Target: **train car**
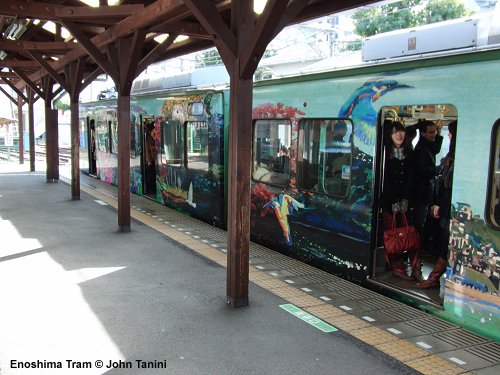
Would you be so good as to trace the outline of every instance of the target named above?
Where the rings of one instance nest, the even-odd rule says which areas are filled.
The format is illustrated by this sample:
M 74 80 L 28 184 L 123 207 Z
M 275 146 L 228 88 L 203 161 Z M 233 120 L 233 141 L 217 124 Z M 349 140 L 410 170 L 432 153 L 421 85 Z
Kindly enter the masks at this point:
M 342 277 L 381 291 L 494 339 L 500 340 L 499 254 L 500 244 L 500 113 L 498 88 L 500 84 L 500 50 L 487 50 L 438 57 L 386 63 L 259 82 L 254 85 L 253 114 L 253 140 L 251 198 L 251 240 Z M 226 228 L 226 205 L 229 93 L 227 86 L 173 88 L 164 80 L 162 86 L 149 91 L 147 81 L 136 82 L 131 98 L 131 191 L 220 227 Z M 384 260 L 379 200 L 383 175 L 382 125 L 386 119 L 397 119 L 407 126 L 414 124 L 420 119 L 429 119 L 440 123 L 446 140 L 447 125 L 452 121 L 458 120 L 454 169 L 448 267 L 441 290 L 418 290 L 415 283 L 393 277 Z M 117 184 L 116 100 L 103 100 L 81 105 L 83 170 L 111 184 Z M 436 256 L 423 248 L 424 275 L 432 268 Z M 436 163 L 448 152 L 448 144 L 444 143 Z M 465 279 L 485 288 L 471 288 L 461 282 Z

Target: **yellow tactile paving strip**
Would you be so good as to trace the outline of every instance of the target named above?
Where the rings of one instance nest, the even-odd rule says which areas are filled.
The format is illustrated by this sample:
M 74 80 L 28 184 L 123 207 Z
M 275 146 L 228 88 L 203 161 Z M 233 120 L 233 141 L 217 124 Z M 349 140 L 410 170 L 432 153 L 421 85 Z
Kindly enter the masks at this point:
M 250 281 L 334 326 L 344 331 L 410 367 L 424 374 L 450 375 L 455 374 L 469 374 L 467 371 L 435 355 L 429 353 L 408 342 L 398 338 L 377 327 L 373 327 L 365 321 L 304 292 L 286 283 L 251 265 L 249 269 L 249 277 Z M 138 210 L 131 208 L 131 217 L 154 229 L 205 257 L 222 266 L 227 267 L 226 254 L 206 243 L 200 241 L 189 232 L 167 225 L 162 221 Z M 117 202 L 116 198 L 82 184 L 81 190 L 108 204 L 117 209 Z M 279 259 L 285 262 L 294 261 L 289 258 L 276 252 L 275 254 L 266 254 L 266 260 Z M 184 223 L 195 220 L 173 211 L 173 216 L 181 215 Z M 263 248 L 259 245 L 251 244 L 259 255 Z M 218 232 L 215 237 L 219 240 L 225 240 Z M 165 211 L 170 209 L 161 206 Z M 221 231 L 214 227 L 213 231 Z

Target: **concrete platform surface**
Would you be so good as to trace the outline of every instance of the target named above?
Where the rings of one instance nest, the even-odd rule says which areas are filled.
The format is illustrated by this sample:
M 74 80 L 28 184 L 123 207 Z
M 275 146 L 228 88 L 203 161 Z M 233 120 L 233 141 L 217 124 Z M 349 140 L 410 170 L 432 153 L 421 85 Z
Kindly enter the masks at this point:
M 325 333 L 279 307 L 288 301 L 251 282 L 250 287 L 250 307 L 233 309 L 226 304 L 226 268 L 134 219 L 131 233 L 117 233 L 117 214 L 114 208 L 83 192 L 79 201 L 70 200 L 70 187 L 65 183 L 47 183 L 44 172 L 26 172 L 30 165 L 21 166 L 1 161 L 0 170 L 0 374 L 284 374 L 413 374 L 418 372 L 341 330 Z

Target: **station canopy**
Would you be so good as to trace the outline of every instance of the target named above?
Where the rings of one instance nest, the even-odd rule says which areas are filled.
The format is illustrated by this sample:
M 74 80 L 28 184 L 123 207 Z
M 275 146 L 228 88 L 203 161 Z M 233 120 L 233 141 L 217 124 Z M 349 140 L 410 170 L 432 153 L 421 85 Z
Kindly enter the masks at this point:
M 22 90 L 28 81 L 38 83 L 49 74 L 62 74 L 70 62 L 79 61 L 84 65 L 86 78 L 94 78 L 103 73 L 99 65 L 88 54 L 89 45 L 100 53 L 110 55 L 114 51 L 108 47 L 117 43 L 121 38 L 134 37 L 138 31 L 144 36 L 144 42 L 140 44 L 140 51 L 134 51 L 140 61 L 138 68 L 143 69 L 154 63 L 212 47 L 222 40 L 227 41 L 234 8 L 242 0 L 15 0 L 2 0 L 0 4 L 0 84 L 11 84 Z M 271 36 L 285 26 L 298 23 L 375 2 L 354 0 L 269 0 L 261 13 L 255 13 L 255 27 L 261 35 L 266 32 Z M 264 51 L 266 46 L 260 46 L 256 41 L 255 52 Z M 87 48 L 82 47 L 81 41 L 88 41 Z M 254 5 L 262 5 L 262 1 L 255 0 Z M 278 27 L 270 25 L 280 23 Z M 254 54 L 260 60 L 259 53 Z M 265 22 L 258 22 L 262 17 Z M 115 58 L 115 64 L 120 62 Z

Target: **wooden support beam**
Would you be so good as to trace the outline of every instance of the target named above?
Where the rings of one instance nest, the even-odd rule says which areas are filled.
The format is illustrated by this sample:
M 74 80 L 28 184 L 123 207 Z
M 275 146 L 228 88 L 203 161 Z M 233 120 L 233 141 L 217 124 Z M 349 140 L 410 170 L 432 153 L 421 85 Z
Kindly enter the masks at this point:
M 72 200 L 80 200 L 80 170 L 79 166 L 80 162 L 79 155 L 80 136 L 79 117 L 79 98 L 82 88 L 82 81 L 85 71 L 85 59 L 82 58 L 67 65 L 65 69 L 65 74 L 66 90 L 70 96 L 71 124 L 70 122 L 71 142 L 71 194 Z
M 69 86 L 65 78 L 59 74 L 49 65 L 47 61 L 43 59 L 41 55 L 32 51 L 33 52 L 28 52 L 33 59 L 39 63 L 42 68 L 46 70 L 51 77 L 61 86 L 68 92 L 69 92 Z
M 123 94 L 129 96 L 132 86 L 133 81 L 137 76 L 137 69 L 142 56 L 143 46 L 146 36 L 146 32 L 145 28 L 140 30 L 136 30 L 131 38 L 124 38 L 119 40 L 117 44 L 117 49 L 119 57 L 118 66 L 119 64 L 120 78 L 119 87 Z
M 24 133 L 23 112 L 22 108 L 23 106 L 23 101 L 22 97 L 26 97 L 23 95 L 24 96 L 19 95 L 18 98 L 17 104 L 18 110 L 18 144 L 19 160 L 19 164 L 24 164 Z
M 102 53 L 92 40 L 87 37 L 81 30 L 77 24 L 67 21 L 63 21 L 62 23 L 68 30 L 78 41 L 83 49 L 92 57 L 97 64 L 114 79 L 119 76 L 117 70 L 109 61 L 105 54 Z
M 76 7 L 64 6 L 55 7 L 55 16 L 60 19 L 77 20 L 81 21 L 84 20 L 98 20 L 101 18 L 115 18 L 120 19 L 134 14 L 144 9 L 144 4 L 124 4 L 126 5 L 106 6 L 95 7 L 81 6 Z
M 1 86 L 0 87 L 0 91 L 12 102 L 17 106 L 18 104 L 17 100 L 12 96 Z
M 35 146 L 34 123 L 34 114 L 35 92 L 28 86 L 27 86 L 28 110 L 28 117 L 29 137 L 29 141 L 30 163 L 30 171 L 35 172 Z
M 191 38 L 212 40 L 212 36 L 199 23 L 183 21 L 177 21 L 179 22 L 166 23 L 159 26 L 153 27 L 150 31 L 159 33 L 168 34 L 174 33 L 180 35 L 185 35 Z
M 41 97 L 45 96 L 44 95 L 41 89 L 27 76 L 22 72 L 20 70 L 14 69 L 13 69 L 20 79 L 24 81 L 24 83 L 30 87 L 33 91 Z
M 178 35 L 176 34 L 170 34 L 167 38 L 163 43 L 159 44 L 144 57 L 139 63 L 137 69 L 137 76 L 151 64 L 157 61 L 162 54 L 165 53 L 168 48 L 173 44 Z
M 87 75 L 82 83 L 81 92 L 100 75 L 104 72 L 103 71 L 101 67 L 99 67 Z
M 14 73 L 12 72 L 0 72 L 0 78 L 1 78 L 18 79 L 20 78 Z
M 0 49 L 6 51 L 22 52 L 27 51 L 32 51 L 49 53 L 54 53 L 63 54 L 78 46 L 78 44 L 71 42 L 39 42 L 20 40 L 16 40 L 0 39 Z
M 278 20 L 282 19 L 289 2 L 288 0 L 269 0 L 263 12 L 258 18 L 257 23 L 248 44 L 242 48 L 244 48 L 241 52 L 241 57 L 239 62 L 241 75 L 247 78 L 251 77 L 255 71 L 269 43 L 273 38 L 281 29 Z M 292 3 L 295 9 L 299 3 L 302 5 L 301 9 L 309 2 L 306 0 L 299 0 Z
M 184 2 L 199 21 L 212 37 L 215 43 L 218 47 L 222 58 L 228 60 L 234 59 L 237 54 L 237 42 L 235 37 L 229 27 L 225 24 L 218 11 L 214 3 L 203 0 L 185 0 Z M 251 14 L 253 14 L 253 10 L 252 8 Z
M 39 68 L 39 67 L 38 63 L 30 60 L 23 60 L 9 59 L 5 59 L 0 61 L 0 67 L 3 68 L 19 68 L 30 69 L 34 70 Z
M 22 18 L 39 19 L 55 21 L 61 18 L 79 20 L 83 18 L 88 19 L 94 19 L 114 17 L 118 19 L 132 15 L 144 9 L 143 4 L 133 4 L 119 5 L 111 7 L 100 7 L 96 8 L 87 6 L 68 6 L 32 1 L 25 2 L 17 1 L 2 1 L 0 4 L 0 15 Z
M 2 81 L 8 85 L 17 95 L 21 97 L 22 101 L 27 102 L 27 96 L 25 96 L 24 92 L 16 87 L 9 79 L 3 78 L 2 77 Z
M 118 96 L 118 180 L 118 223 L 119 231 L 124 232 L 131 232 L 130 201 L 130 96 L 122 95 L 119 91 Z

